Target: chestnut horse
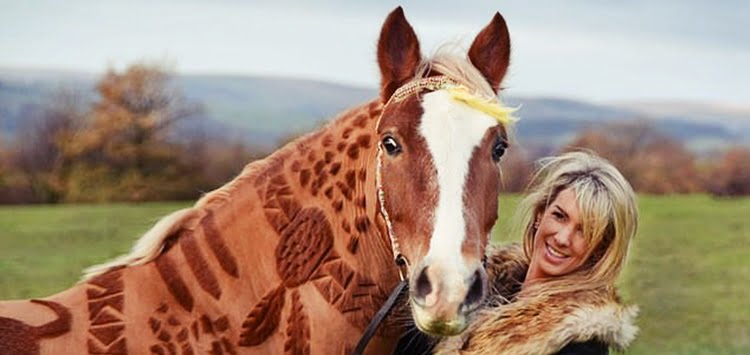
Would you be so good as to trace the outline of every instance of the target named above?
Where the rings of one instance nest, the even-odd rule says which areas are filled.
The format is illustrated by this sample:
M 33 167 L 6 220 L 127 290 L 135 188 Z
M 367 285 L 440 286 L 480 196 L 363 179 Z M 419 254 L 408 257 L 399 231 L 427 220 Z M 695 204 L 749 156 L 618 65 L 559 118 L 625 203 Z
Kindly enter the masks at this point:
M 399 7 L 385 19 L 376 54 L 382 77 L 380 97 L 345 113 L 320 130 L 296 140 L 261 161 L 250 163 L 237 178 L 200 199 L 193 207 L 175 212 L 160 221 L 138 241 L 130 253 L 109 263 L 90 269 L 86 279 L 72 288 L 43 299 L 0 302 L 0 354 L 249 353 L 333 354 L 349 352 L 399 279 L 400 269 L 393 260 L 403 261 L 402 277 L 409 278 L 412 317 L 421 330 L 434 335 L 454 335 L 466 328 L 468 315 L 482 302 L 487 287 L 482 263 L 491 229 L 497 216 L 500 173 L 499 162 L 507 145 L 508 113 L 495 98 L 509 61 L 509 39 L 505 22 L 498 13 L 475 39 L 466 59 L 442 55 L 423 61 L 416 35 Z M 373 353 L 391 352 L 401 330 L 397 327 L 384 327 L 366 349 Z

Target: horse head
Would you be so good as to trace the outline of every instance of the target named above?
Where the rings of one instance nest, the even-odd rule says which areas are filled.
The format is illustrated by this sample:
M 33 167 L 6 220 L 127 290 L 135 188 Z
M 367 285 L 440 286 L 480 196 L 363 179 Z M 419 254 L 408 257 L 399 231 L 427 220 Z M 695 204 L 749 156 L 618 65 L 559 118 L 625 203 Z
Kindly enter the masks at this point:
M 510 48 L 508 30 L 499 12 L 475 39 L 468 53 L 468 59 L 454 66 L 454 73 L 446 73 L 451 66 L 423 60 L 420 52 L 418 39 L 400 7 L 386 18 L 378 43 L 378 62 L 382 76 L 380 96 L 384 106 L 377 128 L 379 147 L 378 189 L 382 214 L 386 222 L 394 253 L 406 266 L 403 277 L 409 279 L 410 305 L 415 323 L 423 331 L 429 334 L 443 336 L 458 334 L 466 328 L 469 316 L 483 301 L 487 288 L 483 259 L 492 228 L 497 218 L 500 171 L 499 162 L 507 146 L 507 112 L 497 102 L 496 95 L 508 67 Z

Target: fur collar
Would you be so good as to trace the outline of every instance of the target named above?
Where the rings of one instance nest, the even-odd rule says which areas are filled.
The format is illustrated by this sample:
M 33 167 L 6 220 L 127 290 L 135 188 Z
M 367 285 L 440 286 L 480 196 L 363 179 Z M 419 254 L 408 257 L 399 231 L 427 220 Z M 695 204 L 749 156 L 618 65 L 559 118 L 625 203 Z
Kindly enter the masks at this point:
M 520 245 L 501 246 L 490 249 L 487 269 L 491 287 L 491 300 L 496 301 L 479 312 L 469 329 L 460 336 L 444 339 L 436 347 L 435 354 L 497 354 L 501 353 L 518 354 L 554 354 L 571 342 L 583 342 L 596 339 L 618 350 L 623 350 L 633 341 L 638 331 L 634 323 L 638 310 L 637 306 L 626 306 L 620 303 L 616 294 L 598 289 L 516 299 L 528 267 Z

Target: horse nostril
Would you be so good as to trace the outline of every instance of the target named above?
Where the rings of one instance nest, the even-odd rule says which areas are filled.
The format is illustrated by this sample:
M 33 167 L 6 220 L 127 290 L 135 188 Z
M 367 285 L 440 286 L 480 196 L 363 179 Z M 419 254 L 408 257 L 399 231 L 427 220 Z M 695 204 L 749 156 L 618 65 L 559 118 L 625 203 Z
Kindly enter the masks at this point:
M 414 297 L 420 302 L 424 302 L 426 296 L 432 292 L 432 286 L 427 273 L 427 268 L 429 267 L 424 267 L 421 271 L 419 275 L 416 280 Z
M 478 307 L 484 296 L 485 282 L 486 277 L 481 268 L 476 270 L 473 276 L 472 280 L 471 285 L 464 301 L 464 305 L 467 309 L 471 311 Z

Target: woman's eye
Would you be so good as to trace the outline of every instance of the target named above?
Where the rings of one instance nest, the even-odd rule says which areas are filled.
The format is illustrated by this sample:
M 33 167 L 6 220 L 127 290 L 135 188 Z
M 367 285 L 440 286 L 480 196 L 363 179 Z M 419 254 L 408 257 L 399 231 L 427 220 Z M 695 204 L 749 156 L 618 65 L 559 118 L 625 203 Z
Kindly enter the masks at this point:
M 558 212 L 552 212 L 552 214 L 556 219 L 560 220 L 564 219 L 564 215 L 562 213 Z
M 401 147 L 397 141 L 396 140 L 396 139 L 391 136 L 386 136 L 382 141 L 382 145 L 385 150 L 389 155 L 394 156 L 401 152 Z
M 501 141 L 498 139 L 494 144 L 492 150 L 492 157 L 495 162 L 499 162 L 500 158 L 504 155 L 507 145 L 505 142 Z

